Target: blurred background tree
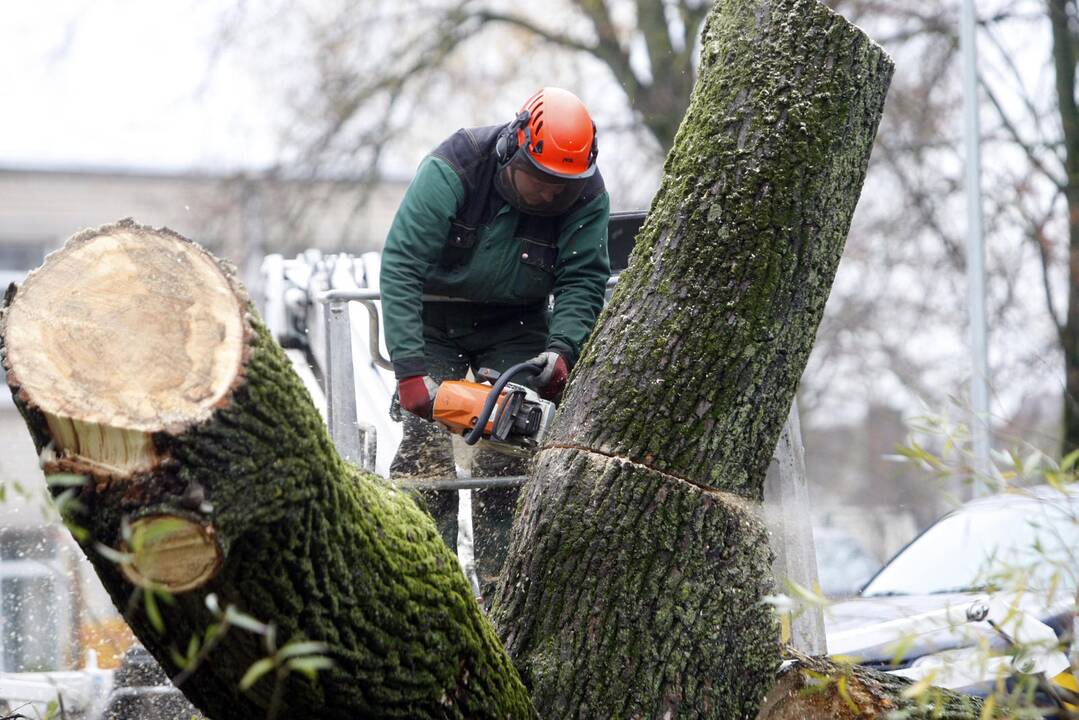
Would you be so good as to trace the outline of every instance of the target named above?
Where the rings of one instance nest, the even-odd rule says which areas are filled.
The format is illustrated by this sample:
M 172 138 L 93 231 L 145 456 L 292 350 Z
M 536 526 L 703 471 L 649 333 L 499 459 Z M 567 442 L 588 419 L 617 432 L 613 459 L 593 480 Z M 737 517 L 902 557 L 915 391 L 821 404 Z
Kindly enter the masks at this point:
M 196 117 L 208 117 L 209 100 L 234 91 L 237 68 L 259 89 L 252 96 L 238 94 L 233 105 L 254 107 L 275 134 L 271 159 L 237 168 L 219 191 L 186 216 L 202 223 L 186 230 L 255 275 L 264 252 L 296 253 L 308 247 L 359 252 L 378 247 L 393 201 L 424 154 L 457 127 L 505 122 L 537 87 L 552 83 L 576 90 L 594 112 L 600 131 L 600 163 L 617 210 L 646 208 L 662 176 L 662 162 L 687 102 L 707 0 L 552 0 L 541 5 L 495 0 L 266 0 L 192 0 L 189 9 L 213 29 L 203 58 L 204 90 L 191 99 Z M 880 512 L 852 514 L 900 524 L 895 537 L 911 533 L 943 509 L 934 489 L 885 457 L 906 435 L 905 421 L 927 409 L 962 413 L 967 404 L 968 362 L 959 74 L 957 48 L 958 3 L 953 0 L 828 0 L 834 9 L 866 28 L 896 59 L 897 70 L 860 205 L 799 397 L 815 506 L 841 523 L 843 505 L 876 506 Z M 1072 263 L 1069 164 L 1074 108 L 1068 100 L 1073 83 L 1074 1 L 987 0 L 979 2 L 992 424 L 999 445 L 1025 441 L 1046 449 L 1075 446 L 1062 415 L 1062 398 L 1075 396 L 1076 261 Z M 56 63 L 85 36 L 100 40 L 101 13 L 138 14 L 121 0 L 71 1 L 71 18 L 56 31 Z M 107 210 L 100 223 L 143 210 Z M 141 61 L 155 66 L 159 59 L 143 52 Z

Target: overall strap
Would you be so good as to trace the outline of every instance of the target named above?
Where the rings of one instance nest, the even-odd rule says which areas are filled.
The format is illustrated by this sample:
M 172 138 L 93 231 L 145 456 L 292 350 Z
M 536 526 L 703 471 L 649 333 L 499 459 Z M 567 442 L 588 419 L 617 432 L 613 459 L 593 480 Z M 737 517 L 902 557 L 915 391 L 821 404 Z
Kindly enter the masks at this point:
M 501 198 L 491 191 L 497 166 L 494 148 L 499 133 L 505 125 L 460 129 L 436 148 L 433 154 L 447 163 L 456 173 L 461 180 L 465 195 L 464 200 L 451 224 L 439 265 L 446 270 L 467 263 L 472 254 L 480 227 L 490 222 L 502 204 Z

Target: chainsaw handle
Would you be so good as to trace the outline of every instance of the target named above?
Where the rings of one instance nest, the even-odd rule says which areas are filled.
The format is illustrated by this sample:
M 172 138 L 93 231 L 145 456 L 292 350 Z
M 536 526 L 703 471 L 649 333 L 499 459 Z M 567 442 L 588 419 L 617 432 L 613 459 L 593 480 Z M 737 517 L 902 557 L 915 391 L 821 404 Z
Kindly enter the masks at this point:
M 502 373 L 494 384 L 486 399 L 482 410 L 473 428 L 464 438 L 465 444 L 474 445 L 482 438 L 483 429 L 486 425 L 502 391 L 512 378 L 519 374 L 524 373 L 534 376 L 541 372 L 541 366 L 530 361 L 526 361 L 510 367 Z

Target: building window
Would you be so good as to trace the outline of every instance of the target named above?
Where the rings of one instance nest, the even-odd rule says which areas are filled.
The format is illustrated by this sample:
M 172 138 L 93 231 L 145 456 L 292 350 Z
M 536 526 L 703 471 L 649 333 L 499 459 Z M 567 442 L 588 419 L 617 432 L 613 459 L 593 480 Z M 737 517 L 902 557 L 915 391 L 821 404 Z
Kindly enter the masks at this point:
M 0 672 L 34 672 L 58 670 L 66 661 L 62 647 L 66 614 L 70 613 L 70 584 L 58 554 L 58 539 L 47 527 L 0 531 Z
M 59 624 L 56 612 L 56 589 L 54 579 L 51 574 L 21 576 L 7 576 L 0 580 L 0 613 L 3 617 L 3 670 L 10 672 L 41 672 L 58 670 L 60 663 L 58 642 Z

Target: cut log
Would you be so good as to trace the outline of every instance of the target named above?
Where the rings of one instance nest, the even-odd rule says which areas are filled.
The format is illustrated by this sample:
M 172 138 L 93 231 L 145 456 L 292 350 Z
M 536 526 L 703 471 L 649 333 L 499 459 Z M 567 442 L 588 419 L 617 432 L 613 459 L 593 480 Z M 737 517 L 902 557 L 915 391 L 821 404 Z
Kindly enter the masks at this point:
M 78 456 L 83 467 L 91 465 L 100 473 L 130 474 L 152 470 L 162 459 L 151 442 L 152 434 L 206 419 L 239 377 L 245 332 L 243 305 L 213 260 L 191 243 L 174 243 L 168 235 L 144 236 L 132 225 L 118 226 L 108 235 L 85 234 L 71 239 L 64 251 L 50 256 L 49 273 L 32 275 L 22 288 L 20 302 L 11 307 L 5 342 L 9 363 L 22 369 L 14 378 L 44 418 L 58 458 Z
M 886 54 L 860 31 L 815 0 L 719 0 L 705 24 L 699 75 L 690 106 L 666 162 L 664 180 L 636 242 L 631 262 L 572 375 L 558 416 L 524 493 L 495 609 L 498 628 L 543 717 L 663 717 L 752 718 L 779 665 L 778 627 L 763 598 L 772 591 L 770 552 L 759 512 L 765 473 L 811 348 L 863 181 L 893 66 Z
M 154 230 L 126 221 L 78 234 L 7 295 L 0 319 L 0 357 L 15 399 L 38 446 L 46 474 L 69 473 L 84 476 L 67 518 L 89 531 L 83 545 L 110 595 L 144 644 L 172 676 L 180 670 L 170 650 L 184 654 L 192 637 L 201 637 L 217 618 L 206 605 L 207 595 L 275 627 L 278 645 L 295 639 L 325 642 L 335 666 L 312 681 L 294 672 L 277 689 L 271 672 L 244 693 L 238 688 L 245 671 L 268 652 L 261 637 L 234 627 L 180 689 L 211 718 L 264 718 L 277 690 L 277 717 L 355 718 L 360 717 L 532 717 L 529 698 L 491 627 L 473 599 L 467 581 L 430 520 L 407 496 L 340 460 L 303 385 L 255 315 L 233 275 L 198 246 L 167 230 Z M 165 629 L 157 630 L 144 604 L 131 599 L 139 587 L 173 592 L 172 603 L 155 603 Z M 125 555 L 97 551 L 99 542 Z

